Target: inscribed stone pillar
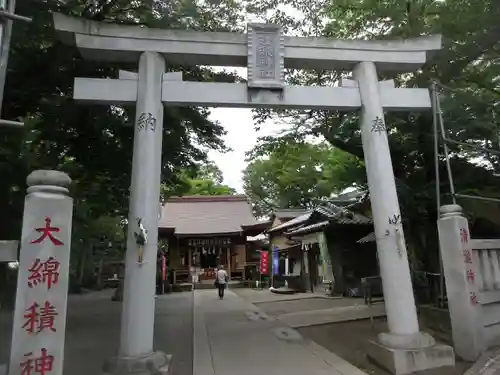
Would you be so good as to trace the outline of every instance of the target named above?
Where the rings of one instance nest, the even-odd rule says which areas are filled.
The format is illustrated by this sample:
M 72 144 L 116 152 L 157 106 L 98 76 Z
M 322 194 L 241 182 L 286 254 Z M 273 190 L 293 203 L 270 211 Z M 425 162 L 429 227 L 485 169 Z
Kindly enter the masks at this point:
M 144 52 L 140 57 L 139 64 L 136 113 L 130 195 L 127 240 L 127 248 L 125 260 L 125 273 L 119 356 L 105 362 L 103 370 L 104 374 L 167 374 L 171 357 L 163 353 L 153 351 L 153 342 L 155 311 L 156 271 L 158 231 L 158 206 L 160 199 L 161 153 L 161 136 L 163 129 L 162 78 L 165 71 L 165 62 L 162 56 L 155 52 Z
M 354 76 L 357 80 L 362 101 L 361 122 L 361 129 L 364 155 L 376 236 L 377 250 L 379 255 L 381 272 L 389 329 L 390 333 L 397 335 L 412 335 L 419 332 L 419 328 L 403 231 L 402 221 L 397 194 L 384 117 L 379 95 L 379 85 L 375 65 L 370 62 L 362 62 L 354 69 Z
M 361 62 L 354 69 L 354 76 L 357 81 L 362 104 L 361 115 L 361 132 L 374 226 L 381 273 L 389 333 L 379 333 L 377 341 L 369 341 L 367 347 L 368 356 L 393 373 L 398 375 L 407 374 L 437 367 L 454 365 L 454 357 L 453 348 L 445 345 L 437 345 L 434 339 L 428 333 L 420 332 L 417 316 L 402 222 L 388 141 L 388 137 L 380 95 L 380 89 L 375 64 L 371 62 Z
M 481 318 L 480 305 L 476 302 L 479 289 L 474 277 L 477 273 L 479 264 L 475 264 L 477 260 L 472 255 L 472 250 L 469 246 L 470 237 L 467 219 L 463 216 L 461 207 L 457 205 L 445 205 L 440 208 L 441 217 L 438 221 L 439 240 L 449 306 L 451 320 L 453 341 L 456 353 L 465 360 L 474 361 L 482 354 L 485 348 Z
M 27 374 L 43 362 L 44 368 L 51 367 L 50 375 L 62 375 L 63 369 L 66 317 L 69 271 L 73 201 L 67 194 L 71 180 L 67 175 L 61 172 L 45 170 L 39 170 L 30 174 L 27 179 L 28 189 L 24 209 L 14 322 L 9 369 L 9 375 Z

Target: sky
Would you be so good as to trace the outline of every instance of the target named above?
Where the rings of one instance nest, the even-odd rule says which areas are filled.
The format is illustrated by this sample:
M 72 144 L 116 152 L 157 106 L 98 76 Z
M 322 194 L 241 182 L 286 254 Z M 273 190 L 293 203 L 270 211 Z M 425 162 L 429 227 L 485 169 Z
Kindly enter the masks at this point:
M 212 151 L 209 152 L 209 158 L 214 161 L 221 170 L 224 177 L 224 183 L 234 188 L 239 192 L 243 192 L 242 171 L 246 168 L 245 157 L 245 152 L 249 151 L 256 143 L 258 135 L 254 128 L 251 109 L 231 108 L 214 108 L 211 112 L 210 120 L 214 121 L 217 120 L 223 125 L 227 132 L 224 138 L 226 145 L 234 150 L 227 153 L 223 153 Z
M 261 130 L 257 132 L 254 128 L 254 122 L 252 118 L 252 109 L 240 108 L 212 108 L 209 119 L 213 121 L 218 121 L 224 127 L 227 132 L 224 138 L 226 145 L 234 151 L 223 153 L 212 151 L 208 153 L 210 159 L 215 162 L 222 172 L 224 177 L 224 183 L 236 189 L 239 193 L 243 193 L 242 171 L 246 168 L 245 153 L 253 148 L 256 144 L 259 136 L 275 134 L 284 128 L 282 126 L 269 121 L 261 126 Z M 237 72 L 239 76 L 246 78 L 246 68 L 226 68 L 226 70 Z
M 209 152 L 209 158 L 214 161 L 221 170 L 224 177 L 224 183 L 236 189 L 239 193 L 243 193 L 242 171 L 246 168 L 245 153 L 250 150 L 256 145 L 257 139 L 260 136 L 275 134 L 284 128 L 283 126 L 269 121 L 261 126 L 258 132 L 254 130 L 254 122 L 252 118 L 252 109 L 218 108 L 212 108 L 211 113 L 210 120 L 217 121 L 226 129 L 227 133 L 224 139 L 226 143 L 233 151 L 225 154 L 212 151 Z M 298 19 L 304 17 L 302 13 L 290 6 L 278 6 L 279 9 Z M 235 70 L 240 77 L 247 78 L 247 72 L 246 68 L 224 68 L 232 72 Z M 264 19 L 251 15 L 247 15 L 246 22 L 265 22 Z M 222 70 L 223 68 L 213 67 L 216 70 Z

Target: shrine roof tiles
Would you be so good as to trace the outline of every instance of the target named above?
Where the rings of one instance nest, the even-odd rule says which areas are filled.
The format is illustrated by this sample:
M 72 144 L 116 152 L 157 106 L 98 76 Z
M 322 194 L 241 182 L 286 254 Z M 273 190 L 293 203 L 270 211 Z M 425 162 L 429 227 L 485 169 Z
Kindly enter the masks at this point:
M 372 219 L 356 212 L 351 211 L 343 207 L 340 207 L 330 202 L 326 202 L 313 211 L 318 214 L 322 217 L 328 218 L 329 220 L 338 224 L 373 224 Z
M 176 235 L 198 235 L 221 234 L 229 234 L 242 232 L 242 226 L 254 225 L 258 222 L 253 215 L 251 206 L 247 197 L 243 195 L 235 195 L 233 196 L 196 196 L 174 197 L 170 198 L 163 206 L 159 223 L 159 228 L 167 228 L 174 229 Z
M 305 226 L 302 226 L 295 229 L 293 227 L 292 230 L 284 234 L 287 236 L 294 236 L 306 234 L 321 231 L 328 227 L 331 223 L 327 220 L 325 221 L 324 221 Z
M 312 213 L 312 211 L 306 211 L 301 214 L 288 221 L 287 221 L 269 229 L 268 231 L 269 233 L 279 231 L 285 230 L 286 228 L 293 227 L 308 221 Z
M 297 208 L 295 209 L 284 209 L 278 210 L 273 213 L 273 215 L 279 219 L 292 219 L 302 215 L 308 211 L 305 209 Z

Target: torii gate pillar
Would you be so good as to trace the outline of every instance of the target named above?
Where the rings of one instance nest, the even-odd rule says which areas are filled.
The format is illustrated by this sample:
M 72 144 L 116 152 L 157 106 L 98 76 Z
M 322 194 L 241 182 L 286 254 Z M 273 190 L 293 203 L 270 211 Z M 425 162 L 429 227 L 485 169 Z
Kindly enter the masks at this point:
M 153 52 L 145 52 L 140 55 L 138 75 L 133 73 L 127 78 L 137 81 L 137 95 L 132 168 L 131 179 L 126 253 L 125 260 L 125 274 L 121 322 L 120 351 L 118 356 L 107 361 L 104 366 L 104 374 L 117 375 L 132 373 L 167 375 L 171 356 L 161 352 L 153 352 L 153 343 L 155 312 L 157 242 L 158 236 L 158 206 L 160 199 L 161 167 L 163 122 L 162 79 L 165 69 L 165 60 L 160 54 Z
M 374 62 L 361 62 L 354 69 L 353 74 L 359 88 L 362 103 L 361 112 L 361 131 L 364 154 L 376 240 L 389 332 L 379 334 L 377 341 L 368 341 L 367 354 L 395 374 L 407 374 L 431 368 L 454 365 L 454 354 L 452 346 L 438 345 L 430 334 L 420 331 L 417 315 L 398 199 L 387 134 L 381 102 L 376 68 Z

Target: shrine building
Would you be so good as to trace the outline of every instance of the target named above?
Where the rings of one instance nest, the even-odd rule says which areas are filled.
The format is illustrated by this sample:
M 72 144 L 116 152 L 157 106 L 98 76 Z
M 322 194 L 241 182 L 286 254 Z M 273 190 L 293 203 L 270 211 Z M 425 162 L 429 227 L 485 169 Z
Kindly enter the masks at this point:
M 232 196 L 187 196 L 170 198 L 162 207 L 159 225 L 159 241 L 167 241 L 168 255 L 168 271 L 173 274 L 173 284 L 180 283 L 196 283 L 215 279 L 215 272 L 218 265 L 223 265 L 232 279 L 239 279 L 244 280 L 248 264 L 254 261 L 254 250 L 246 237 L 254 236 L 262 232 L 268 223 L 258 223 L 253 214 L 251 205 L 247 197 L 243 195 Z

